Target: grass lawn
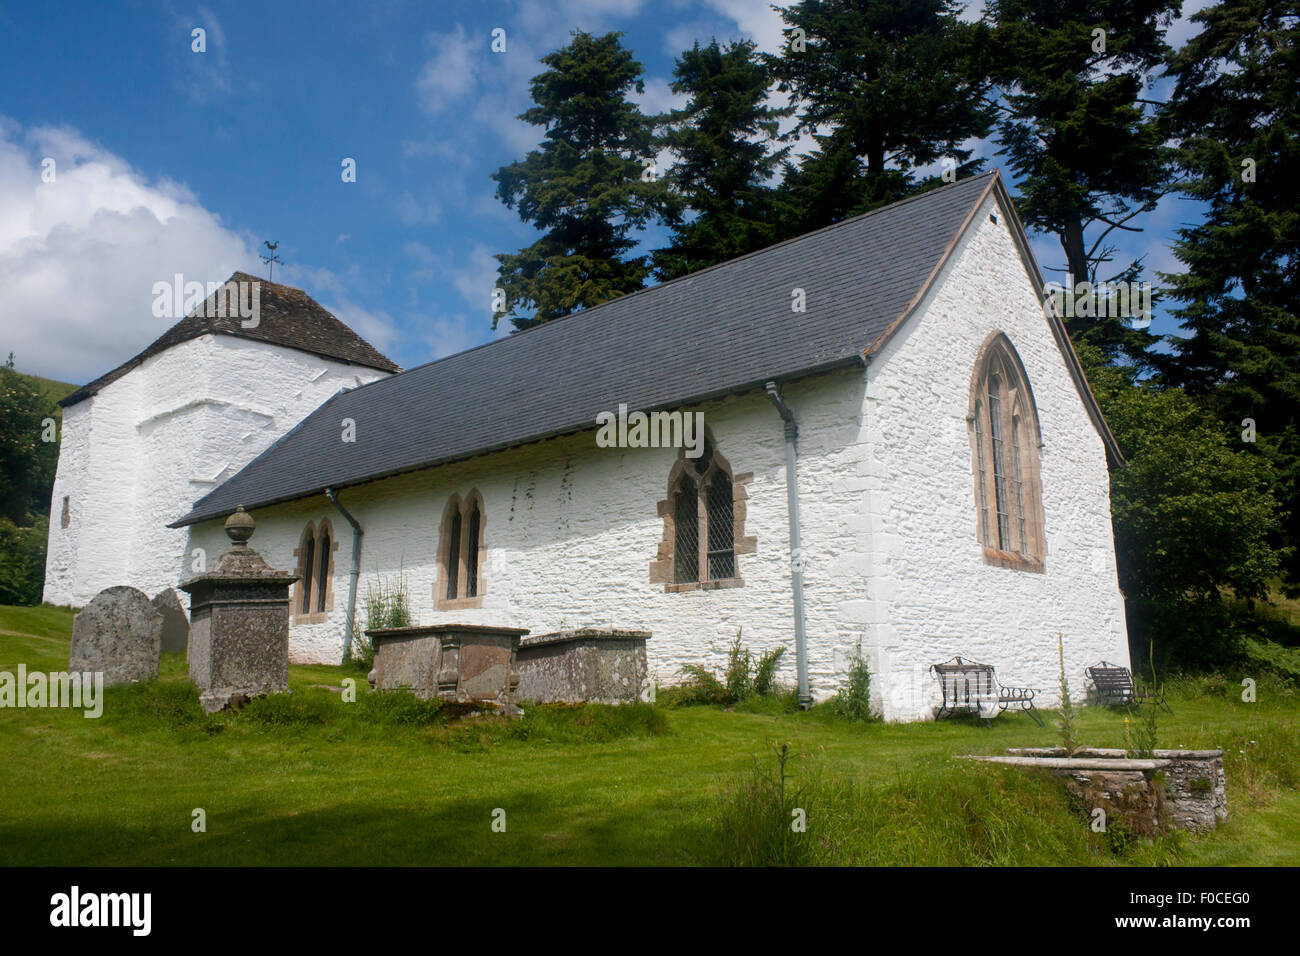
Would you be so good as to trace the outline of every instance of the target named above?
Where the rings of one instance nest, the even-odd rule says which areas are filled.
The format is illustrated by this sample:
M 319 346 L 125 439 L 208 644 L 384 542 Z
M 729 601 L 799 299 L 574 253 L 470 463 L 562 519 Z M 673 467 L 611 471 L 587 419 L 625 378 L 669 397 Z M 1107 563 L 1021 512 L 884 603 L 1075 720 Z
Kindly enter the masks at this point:
M 952 761 L 952 755 L 1058 743 L 1049 713 L 1041 730 L 1022 714 L 1000 717 L 990 729 L 962 720 L 903 725 L 845 723 L 818 711 L 785 714 L 766 702 L 730 711 L 710 707 L 534 708 L 522 721 L 432 722 L 363 719 L 364 700 L 346 705 L 335 692 L 311 687 L 355 678 L 364 699 L 364 675 L 334 667 L 291 667 L 292 699 L 255 703 L 234 715 L 196 716 L 182 657 L 167 655 L 158 685 L 109 690 L 100 720 L 69 710 L 0 708 L 0 863 L 50 865 L 209 864 L 681 864 L 727 861 L 726 809 L 742 799 L 756 766 L 771 771 L 773 746 L 788 742 L 794 752 L 791 786 L 807 804 L 810 832 L 836 861 L 894 864 L 1151 865 L 1300 865 L 1300 696 L 1285 685 L 1261 679 L 1257 703 L 1241 703 L 1239 677 L 1181 681 L 1170 696 L 1175 716 L 1162 718 L 1160 745 L 1226 749 L 1230 820 L 1213 835 L 1124 844 L 1090 832 L 1055 781 L 1014 769 Z M 71 611 L 47 608 L 0 608 L 0 671 L 66 670 Z M 1096 746 L 1121 746 L 1124 722 L 1118 713 L 1085 707 L 1078 719 L 1080 740 Z M 206 832 L 192 832 L 194 809 L 206 813 Z M 493 810 L 505 810 L 506 832 L 493 832 Z

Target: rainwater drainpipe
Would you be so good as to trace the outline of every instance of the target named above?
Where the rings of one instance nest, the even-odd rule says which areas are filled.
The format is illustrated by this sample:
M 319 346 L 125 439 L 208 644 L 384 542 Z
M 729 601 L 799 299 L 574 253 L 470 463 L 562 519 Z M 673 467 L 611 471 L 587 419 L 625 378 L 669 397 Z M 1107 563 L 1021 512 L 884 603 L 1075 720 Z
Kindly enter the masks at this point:
M 793 601 L 799 705 L 803 710 L 811 707 L 812 699 L 809 691 L 803 597 L 803 555 L 801 545 L 796 468 L 796 448 L 798 425 L 791 410 L 782 397 L 775 382 L 770 380 L 765 386 L 766 392 L 780 414 L 784 424 L 785 440 L 786 476 Z
M 353 531 L 351 567 L 349 573 L 349 589 L 342 664 L 346 666 L 350 662 L 352 636 L 354 627 L 362 532 L 361 526 L 340 502 L 332 489 L 328 488 L 324 491 L 329 499 L 351 526 Z

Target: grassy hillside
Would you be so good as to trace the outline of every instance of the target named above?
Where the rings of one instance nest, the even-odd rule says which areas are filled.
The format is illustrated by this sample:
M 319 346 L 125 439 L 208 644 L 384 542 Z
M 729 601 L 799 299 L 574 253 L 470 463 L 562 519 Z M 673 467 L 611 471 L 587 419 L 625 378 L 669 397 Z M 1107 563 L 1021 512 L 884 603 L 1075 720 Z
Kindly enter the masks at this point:
M 24 371 L 17 374 L 34 384 L 42 396 L 55 406 L 55 415 L 61 419 L 65 412 L 59 405 L 59 399 L 67 397 L 81 387 L 81 385 L 71 385 L 64 381 L 56 381 L 51 378 L 43 378 L 38 375 L 28 375 Z
M 1172 689 L 1173 717 L 1161 717 L 1161 745 L 1226 749 L 1230 819 L 1215 834 L 1197 837 L 1180 834 L 1144 844 L 1093 833 L 1054 780 L 1004 767 L 974 766 L 953 756 L 1056 742 L 1051 713 L 1042 729 L 1020 714 L 1000 717 L 990 729 L 962 720 L 902 725 L 843 723 L 821 712 L 786 713 L 767 703 L 726 712 L 716 707 L 534 708 L 520 721 L 434 719 L 394 695 L 366 696 L 364 674 L 333 667 L 291 667 L 292 695 L 258 701 L 234 715 L 203 716 L 181 657 L 167 655 L 158 683 L 110 690 L 99 720 L 68 710 L 0 709 L 0 791 L 22 797 L 0 802 L 0 864 L 51 865 L 156 864 L 689 864 L 730 862 L 726 826 L 756 766 L 770 775 L 774 746 L 791 745 L 790 786 L 809 813 L 809 836 L 818 838 L 820 861 L 887 865 L 1300 865 L 1300 695 L 1261 678 L 1257 703 L 1242 703 L 1238 675 L 1199 679 Z M 0 608 L 0 670 L 66 668 L 71 611 L 48 608 Z M 1124 736 L 1122 714 L 1085 707 L 1078 719 L 1081 739 L 1096 746 L 1120 746 Z M 363 695 L 350 705 L 329 689 L 352 677 Z M 496 809 L 506 811 L 506 832 L 491 830 Z M 206 833 L 191 829 L 196 808 L 206 814 Z

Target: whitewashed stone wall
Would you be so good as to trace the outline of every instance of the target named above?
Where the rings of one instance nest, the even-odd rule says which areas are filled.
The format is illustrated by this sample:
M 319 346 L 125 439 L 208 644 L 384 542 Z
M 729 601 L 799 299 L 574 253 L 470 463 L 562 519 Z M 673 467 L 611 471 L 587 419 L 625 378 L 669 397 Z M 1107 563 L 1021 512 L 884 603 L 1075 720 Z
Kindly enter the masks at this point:
M 858 641 L 871 664 L 878 705 L 889 720 L 930 717 L 939 695 L 928 665 L 958 654 L 995 664 L 1005 681 L 1039 686 L 1046 706 L 1057 701 L 1056 633 L 1064 633 L 1068 675 L 1081 695 L 1083 667 L 1101 658 L 1128 663 L 1124 613 L 1116 579 L 1104 449 L 1056 347 L 1002 215 L 994 226 L 990 198 L 926 302 L 867 369 L 836 372 L 789 385 L 784 391 L 800 422 L 799 469 L 810 681 L 817 698 L 834 693 Z M 746 533 L 757 537 L 757 552 L 737 557 L 743 588 L 668 593 L 648 579 L 663 527 L 655 505 L 666 497 L 671 449 L 597 449 L 592 431 L 345 490 L 340 497 L 364 528 L 358 613 L 377 578 L 406 579 L 415 623 L 458 622 L 529 627 L 535 633 L 583 625 L 650 629 L 649 664 L 660 682 L 673 682 L 686 662 L 719 667 L 738 628 L 751 650 L 789 647 L 780 678 L 794 682 L 794 662 L 782 424 L 765 395 L 751 394 L 701 406 L 719 449 L 737 473 L 751 472 Z M 970 377 L 979 347 L 993 330 L 1005 331 L 1021 355 L 1037 401 L 1043 438 L 1042 479 L 1048 550 L 1044 575 L 985 566 L 978 541 L 966 417 Z M 329 518 L 334 530 L 333 609 L 324 623 L 291 626 L 291 659 L 335 664 L 341 656 L 351 530 L 323 496 L 258 511 L 254 545 L 273 566 L 290 570 L 305 522 Z M 488 562 L 482 573 L 481 609 L 435 612 L 438 528 L 450 494 L 481 493 Z M 216 555 L 225 545 L 219 521 L 192 528 L 190 545 Z M 366 422 L 357 421 L 357 441 L 364 444 Z
M 1104 446 L 1081 401 L 1020 260 L 1004 212 L 991 222 L 996 200 L 988 198 L 925 303 L 873 361 L 868 376 L 866 445 L 861 506 L 863 528 L 870 529 L 869 600 L 845 611 L 868 629 L 875 688 L 886 717 L 904 719 L 925 714 L 941 697 L 928 665 L 957 654 L 995 665 L 1003 682 L 1038 687 L 1047 706 L 1059 703 L 1057 633 L 1063 634 L 1067 675 L 1074 695 L 1083 695 L 1083 668 L 1102 659 L 1129 664 L 1124 608 L 1117 581 Z M 976 535 L 977 517 L 967 421 L 970 379 L 979 348 L 991 332 L 1004 331 L 1020 355 L 1037 404 L 1043 444 L 1040 461 L 1047 545 L 1046 572 L 1039 574 L 986 565 Z
M 237 471 L 339 389 L 359 385 L 387 374 L 244 338 L 210 335 L 183 342 L 148 360 L 89 399 L 65 409 L 58 469 L 53 491 L 44 599 L 50 603 L 83 605 L 106 586 L 129 584 L 151 595 L 191 574 L 184 550 L 188 532 L 165 527 L 185 513 L 194 501 Z M 71 525 L 63 530 L 60 520 L 63 498 L 69 497 Z

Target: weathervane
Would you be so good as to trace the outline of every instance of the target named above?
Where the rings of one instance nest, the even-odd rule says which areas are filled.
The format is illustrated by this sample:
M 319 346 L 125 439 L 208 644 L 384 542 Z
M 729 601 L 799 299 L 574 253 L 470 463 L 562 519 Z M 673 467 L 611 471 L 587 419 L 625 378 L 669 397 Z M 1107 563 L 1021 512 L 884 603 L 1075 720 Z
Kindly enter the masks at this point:
M 274 253 L 278 246 L 279 242 L 264 241 L 264 245 L 270 251 L 270 255 L 259 255 L 262 261 L 268 265 L 268 281 L 273 281 L 273 271 L 274 263 L 281 262 L 280 257 Z

